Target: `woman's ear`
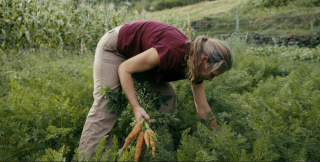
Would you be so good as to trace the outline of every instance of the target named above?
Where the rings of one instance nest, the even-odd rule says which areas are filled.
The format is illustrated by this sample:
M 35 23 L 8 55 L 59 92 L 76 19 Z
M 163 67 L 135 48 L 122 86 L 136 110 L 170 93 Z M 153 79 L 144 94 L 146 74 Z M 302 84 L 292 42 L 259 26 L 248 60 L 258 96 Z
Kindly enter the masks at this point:
M 201 57 L 201 63 L 206 63 L 209 59 L 209 57 L 205 55 L 202 54 Z

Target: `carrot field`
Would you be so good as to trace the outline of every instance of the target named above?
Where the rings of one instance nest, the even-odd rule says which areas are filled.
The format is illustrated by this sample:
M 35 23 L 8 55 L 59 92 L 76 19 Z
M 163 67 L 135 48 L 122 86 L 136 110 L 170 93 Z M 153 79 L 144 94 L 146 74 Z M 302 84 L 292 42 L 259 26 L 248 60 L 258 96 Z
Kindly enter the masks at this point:
M 136 94 L 140 104 L 151 117 L 150 127 L 156 134 L 155 142 L 157 147 L 152 157 L 152 149 L 143 146 L 140 161 L 318 161 L 320 157 L 320 45 L 313 48 L 293 46 L 257 45 L 235 36 L 224 40 L 231 48 L 234 59 L 234 68 L 211 81 L 205 82 L 207 100 L 217 120 L 219 128 L 218 132 L 212 130 L 197 115 L 189 81 L 185 80 L 173 82 L 178 100 L 177 110 L 168 113 L 158 112 L 159 104 L 171 96 L 158 97 L 151 94 L 147 83 L 135 85 Z M 81 155 L 78 150 L 80 136 L 89 110 L 93 102 L 93 64 L 95 47 L 103 33 L 116 26 L 138 19 L 144 19 L 143 15 L 133 14 L 124 6 L 118 7 L 98 1 L 62 0 L 58 1 L 40 0 L 34 1 L 11 0 L 0 2 L 0 67 L 0 161 L 78 161 Z M 133 112 L 123 92 L 116 93 L 106 88 L 102 89 L 112 100 L 105 110 L 116 112 L 119 116 L 113 131 L 113 148 L 106 148 L 106 137 L 102 139 L 96 150 L 96 154 L 91 161 L 134 161 L 136 145 L 136 136 L 122 154 L 118 153 L 135 124 Z M 192 6 L 202 4 L 221 4 L 222 0 L 215 2 L 203 2 L 188 6 L 191 20 L 185 19 L 176 20 L 169 16 L 160 20 L 176 27 L 193 40 L 197 35 L 197 30 L 190 25 L 193 20 L 199 20 L 204 17 L 191 18 L 199 13 L 191 13 Z M 312 9 L 318 8 L 316 1 L 305 0 L 298 3 L 313 4 Z M 235 8 L 245 4 L 233 1 L 229 9 L 233 12 Z M 290 4 L 291 0 L 283 0 L 278 8 L 284 8 L 285 3 Z M 175 149 L 168 149 L 172 140 Z M 163 11 L 147 13 L 157 15 Z M 263 7 L 270 5 L 266 0 Z

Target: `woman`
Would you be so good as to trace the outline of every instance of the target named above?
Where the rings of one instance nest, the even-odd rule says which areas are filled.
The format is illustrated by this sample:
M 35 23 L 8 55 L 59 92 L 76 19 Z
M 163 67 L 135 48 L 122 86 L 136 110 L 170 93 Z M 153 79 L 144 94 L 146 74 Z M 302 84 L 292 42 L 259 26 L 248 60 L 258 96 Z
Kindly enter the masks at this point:
M 86 152 L 88 157 L 93 157 L 95 148 L 102 137 L 108 134 L 108 146 L 112 147 L 112 138 L 111 131 L 117 119 L 117 114 L 106 114 L 105 107 L 109 100 L 104 98 L 97 93 L 99 89 L 107 85 L 112 89 L 118 91 L 122 88 L 126 95 L 133 110 L 135 120 L 138 122 L 143 118 L 150 122 L 150 118 L 144 109 L 140 106 L 134 91 L 134 79 L 138 82 L 143 82 L 148 81 L 153 92 L 159 92 L 163 95 L 171 95 L 175 93 L 173 85 L 169 82 L 182 79 L 190 79 L 196 108 L 199 117 L 205 119 L 211 111 L 206 99 L 203 80 L 211 80 L 215 77 L 220 75 L 232 67 L 232 58 L 230 50 L 228 46 L 220 41 L 213 39 L 209 39 L 203 36 L 199 37 L 192 42 L 177 29 L 167 24 L 155 21 L 145 20 L 141 20 L 132 22 L 116 28 L 105 34 L 100 40 L 96 49 L 94 64 L 94 102 L 90 110 L 82 132 L 79 149 L 81 153 Z M 168 111 L 176 109 L 176 97 L 172 97 L 166 104 L 161 105 L 160 111 Z M 217 123 L 213 119 L 212 126 L 218 131 Z

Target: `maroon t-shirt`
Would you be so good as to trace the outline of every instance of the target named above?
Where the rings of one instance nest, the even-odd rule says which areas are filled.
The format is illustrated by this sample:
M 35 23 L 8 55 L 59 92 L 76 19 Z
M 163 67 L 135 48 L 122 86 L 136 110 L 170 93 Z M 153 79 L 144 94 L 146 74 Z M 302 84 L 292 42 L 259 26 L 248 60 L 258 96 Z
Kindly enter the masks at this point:
M 153 47 L 156 49 L 159 55 L 160 61 L 159 67 L 156 68 L 149 71 L 151 74 L 155 76 L 158 81 L 163 81 L 168 82 L 182 79 L 186 79 L 181 64 L 184 58 L 186 51 L 186 46 L 185 44 L 188 39 L 186 36 L 177 29 L 167 24 L 160 22 L 149 20 L 139 20 L 126 24 L 122 26 L 119 32 L 117 46 L 119 53 L 129 58 L 141 53 Z

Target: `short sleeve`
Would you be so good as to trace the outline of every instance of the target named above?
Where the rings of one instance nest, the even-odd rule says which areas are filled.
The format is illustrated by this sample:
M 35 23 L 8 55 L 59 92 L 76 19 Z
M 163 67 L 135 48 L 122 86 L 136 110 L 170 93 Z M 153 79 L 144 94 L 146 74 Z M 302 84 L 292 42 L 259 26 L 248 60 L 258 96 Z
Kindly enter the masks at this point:
M 195 83 L 197 85 L 202 83 L 204 81 L 202 80 Z
M 159 67 L 158 71 L 161 72 L 167 71 L 175 68 L 179 66 L 179 65 L 182 61 L 184 58 L 184 56 L 182 52 L 178 52 L 180 51 L 174 47 L 167 46 L 163 45 L 154 45 L 154 49 L 155 47 L 157 51 L 160 59 Z

